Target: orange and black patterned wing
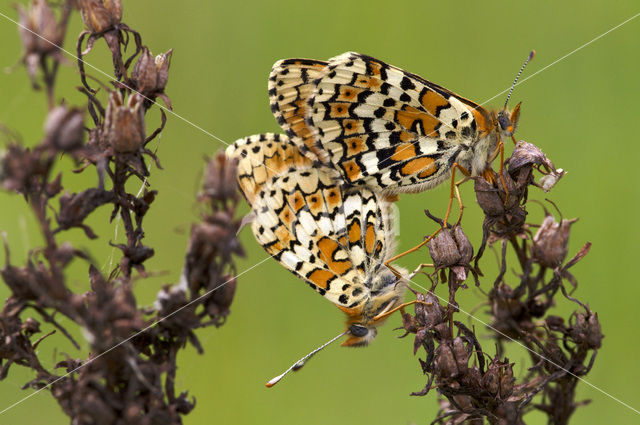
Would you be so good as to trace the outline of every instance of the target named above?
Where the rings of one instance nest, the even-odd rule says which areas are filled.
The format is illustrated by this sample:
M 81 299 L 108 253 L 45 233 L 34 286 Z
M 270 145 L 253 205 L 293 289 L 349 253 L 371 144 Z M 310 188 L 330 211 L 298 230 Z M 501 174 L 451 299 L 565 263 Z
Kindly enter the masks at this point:
M 360 311 L 371 296 L 371 286 L 373 279 L 391 253 L 392 235 L 387 227 L 388 204 L 375 193 L 366 188 L 359 190 L 348 189 L 336 180 L 334 170 L 319 166 L 292 170 L 276 177 L 266 184 L 256 197 L 253 206 L 255 217 L 252 226 L 255 237 L 265 250 L 286 268 L 301 278 L 319 293 L 345 311 Z
M 264 185 L 274 177 L 296 167 L 307 167 L 311 165 L 312 161 L 300 153 L 297 145 L 291 141 L 288 136 L 279 134 L 265 133 L 239 139 L 226 149 L 226 156 L 238 159 L 237 180 L 242 192 L 250 205 L 253 205 L 254 198 Z
M 313 134 L 304 121 L 307 113 L 307 102 L 314 89 L 313 82 L 321 76 L 328 62 L 306 59 L 288 59 L 278 61 L 273 65 L 268 85 L 271 109 L 280 126 L 299 146 L 301 152 L 313 159 L 328 160 L 324 151 L 318 149 L 313 141 Z
M 473 145 L 487 125 L 487 111 L 426 80 L 376 59 L 356 53 L 345 53 L 329 61 L 322 74 L 314 83 L 314 92 L 309 98 L 306 122 L 314 132 L 317 149 L 326 152 L 330 161 L 348 183 L 367 186 L 390 192 L 415 192 L 432 188 L 450 176 L 452 164 L 460 157 L 470 158 Z

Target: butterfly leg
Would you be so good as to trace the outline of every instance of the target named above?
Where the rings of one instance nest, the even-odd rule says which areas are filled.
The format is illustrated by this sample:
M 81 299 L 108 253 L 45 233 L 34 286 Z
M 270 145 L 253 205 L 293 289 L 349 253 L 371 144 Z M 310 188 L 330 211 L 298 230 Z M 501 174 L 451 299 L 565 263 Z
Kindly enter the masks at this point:
M 499 177 L 505 191 L 505 199 L 504 204 L 506 205 L 509 199 L 509 191 L 505 180 L 503 175 L 504 167 L 504 144 L 501 140 L 498 134 L 498 143 L 495 150 L 490 157 L 490 163 L 500 154 L 500 160 Z M 512 137 L 515 144 L 515 138 Z
M 416 275 L 421 272 L 422 269 L 430 267 L 435 267 L 434 264 L 430 263 L 420 263 L 416 269 L 409 275 L 409 279 L 411 279 Z
M 406 307 L 410 305 L 418 303 L 420 304 L 427 305 L 432 305 L 429 303 L 424 301 L 418 300 L 414 300 L 409 302 L 403 303 L 400 305 L 388 311 L 381 313 L 373 318 L 374 322 L 385 318 L 397 311 L 402 310 Z
M 392 271 L 397 278 L 401 278 L 401 274 L 390 264 L 400 258 L 406 255 L 416 251 L 425 245 L 436 236 L 441 230 L 447 226 L 447 221 L 452 207 L 453 199 L 456 198 L 460 207 L 460 213 L 457 222 L 458 224 L 461 220 L 464 207 L 461 198 L 459 190 L 459 185 L 465 182 L 466 178 L 456 183 L 455 180 L 455 169 L 458 168 L 466 177 L 470 177 L 470 172 L 464 167 L 454 162 L 452 169 L 450 198 L 443 226 L 426 238 L 420 243 L 414 247 L 404 252 L 399 254 L 384 262 L 384 265 Z
M 410 249 L 402 253 L 398 254 L 390 259 L 384 262 L 384 265 L 392 271 L 397 278 L 402 278 L 401 274 L 394 268 L 389 264 L 406 255 L 416 251 L 425 245 L 437 235 L 442 229 L 441 227 L 432 234 L 428 237 L 424 239 L 421 243 Z
M 466 168 L 455 162 L 452 167 L 450 197 L 446 214 L 444 219 L 443 226 L 446 228 L 448 220 L 451 210 L 454 197 L 457 198 L 460 208 L 460 216 L 458 222 L 460 221 L 462 214 L 463 208 L 464 208 L 459 194 L 458 185 L 465 181 L 465 179 L 459 183 L 455 183 L 455 174 L 456 168 L 460 170 L 465 176 L 469 177 L 471 174 Z

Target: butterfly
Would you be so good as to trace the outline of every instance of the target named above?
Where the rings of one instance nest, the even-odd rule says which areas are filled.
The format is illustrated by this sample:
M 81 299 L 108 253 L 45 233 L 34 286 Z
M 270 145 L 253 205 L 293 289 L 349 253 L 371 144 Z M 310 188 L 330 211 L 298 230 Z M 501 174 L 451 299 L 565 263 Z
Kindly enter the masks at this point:
M 456 167 L 466 175 L 492 175 L 490 163 L 497 156 L 502 138 L 513 137 L 520 116 L 520 103 L 510 112 L 505 108 L 499 111 L 488 111 L 479 105 L 421 77 L 362 54 L 347 52 L 326 62 L 306 59 L 287 59 L 276 62 L 269 77 L 269 91 L 271 108 L 279 124 L 306 155 L 336 169 L 348 184 L 367 187 L 387 193 L 416 192 L 431 189 L 452 176 L 452 170 Z
M 377 334 L 377 328 L 390 313 L 402 305 L 406 283 L 385 266 L 384 262 L 393 255 L 394 239 L 391 204 L 378 193 L 366 187 L 356 188 L 344 184 L 334 169 L 308 160 L 287 135 L 263 134 L 240 139 L 226 149 L 227 156 L 238 159 L 238 179 L 240 187 L 252 208 L 253 219 L 252 228 L 255 238 L 270 255 L 321 295 L 333 303 L 347 315 L 347 339 L 342 345 L 349 346 L 367 345 Z M 270 164 L 274 168 L 266 168 L 263 164 Z

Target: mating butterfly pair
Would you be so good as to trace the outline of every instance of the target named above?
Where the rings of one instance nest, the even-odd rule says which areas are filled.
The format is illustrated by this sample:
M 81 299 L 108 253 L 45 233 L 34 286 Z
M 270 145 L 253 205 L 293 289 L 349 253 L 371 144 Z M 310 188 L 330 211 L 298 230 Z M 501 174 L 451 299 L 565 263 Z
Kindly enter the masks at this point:
M 253 210 L 253 232 L 258 241 L 274 258 L 348 315 L 347 341 L 342 345 L 365 345 L 376 336 L 376 326 L 403 302 L 405 283 L 383 264 L 393 256 L 393 239 L 390 195 L 400 192 L 417 192 L 432 188 L 452 176 L 452 170 L 457 167 L 467 174 L 478 175 L 487 172 L 503 137 L 512 137 L 519 115 L 519 104 L 511 113 L 506 110 L 492 112 L 434 83 L 368 56 L 350 52 L 325 61 L 298 59 L 281 60 L 274 65 L 269 80 L 270 107 L 286 134 L 262 134 L 240 139 L 227 149 L 228 156 L 238 159 L 238 179 L 240 187 Z

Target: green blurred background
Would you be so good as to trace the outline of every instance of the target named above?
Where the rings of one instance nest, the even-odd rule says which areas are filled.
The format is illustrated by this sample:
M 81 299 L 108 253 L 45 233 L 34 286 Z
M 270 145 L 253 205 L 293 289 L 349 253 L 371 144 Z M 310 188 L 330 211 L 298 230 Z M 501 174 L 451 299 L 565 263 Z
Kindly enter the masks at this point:
M 266 85 L 271 65 L 278 59 L 292 57 L 328 58 L 349 50 L 368 54 L 423 76 L 479 103 L 508 88 L 531 48 L 538 53 L 524 75 L 529 76 L 640 11 L 638 0 L 590 2 L 496 2 L 370 1 L 178 2 L 165 0 L 124 1 L 124 21 L 139 32 L 154 54 L 174 48 L 167 91 L 178 114 L 229 143 L 242 136 L 279 129 L 269 110 Z M 531 198 L 551 197 L 567 217 L 579 217 L 570 240 L 570 256 L 586 241 L 594 242 L 591 252 L 573 271 L 580 283 L 576 294 L 598 312 L 606 337 L 588 382 L 640 409 L 638 314 L 640 291 L 637 277 L 640 197 L 638 186 L 633 184 L 640 146 L 634 125 L 638 122 L 640 17 L 607 35 L 517 87 L 511 102 L 524 101 L 517 137 L 536 144 L 567 174 L 549 195 L 532 191 Z M 407 424 L 429 423 L 437 412 L 436 393 L 420 398 L 408 396 L 426 383 L 411 349 L 412 339 L 398 339 L 399 316 L 392 318 L 372 345 L 365 349 L 328 348 L 300 372 L 268 391 L 263 384 L 304 354 L 343 330 L 343 315 L 271 259 L 240 277 L 231 315 L 223 328 L 199 331 L 206 353 L 200 357 L 191 347 L 180 354 L 177 388 L 197 397 L 196 409 L 184 419 L 185 424 L 324 424 L 328 423 Z M 198 218 L 195 200 L 205 156 L 223 147 L 222 143 L 172 116 L 157 145 L 164 170 L 152 170 L 151 187 L 160 193 L 146 220 L 147 243 L 156 249 L 156 256 L 147 263 L 148 269 L 166 274 L 137 283 L 139 305 L 151 305 L 161 284 L 178 280 L 191 224 Z M 40 140 L 46 108 L 44 96 L 31 90 L 23 67 L 0 75 L 0 122 L 19 132 L 27 145 Z M 42 243 L 31 215 L 18 195 L 0 193 L 0 229 L 6 231 L 14 264 L 24 263 L 28 250 Z M 446 207 L 447 187 L 400 198 L 400 249 L 408 249 L 435 228 L 421 213 L 426 208 L 441 214 Z M 593 401 L 576 412 L 573 423 L 638 423 L 636 413 L 588 385 L 579 384 L 579 396 Z M 69 423 L 56 402 L 44 391 L 0 415 L 0 424 Z M 107 222 L 109 210 L 94 215 L 90 222 L 102 239 L 90 243 L 75 229 L 61 236 L 91 250 L 98 263 L 108 268 L 112 250 L 104 241 L 116 239 L 114 225 Z M 22 53 L 15 24 L 0 16 L 0 68 L 12 67 Z M 33 375 L 14 366 L 8 378 L 0 383 L 0 410 L 31 393 L 19 389 Z M 481 217 L 468 184 L 462 192 L 468 206 L 463 224 L 476 248 L 480 240 Z M 65 352 L 74 357 L 84 357 L 56 334 L 41 344 L 44 363 L 51 367 Z M 57 94 L 73 104 L 85 102 L 74 90 L 80 81 L 72 65 L 62 68 Z M 237 264 L 241 272 L 266 257 L 247 229 L 241 235 L 249 256 Z M 85 60 L 111 74 L 110 60 L 101 40 Z M 65 187 L 76 190 L 96 183 L 95 174 L 65 175 Z M 85 265 L 75 264 L 70 281 L 74 290 L 86 291 Z M 65 46 L 72 50 L 82 28 L 78 14 L 73 15 Z M 471 288 L 460 301 L 463 309 L 470 310 L 483 299 L 479 289 Z M 515 373 L 522 376 L 527 355 L 514 349 Z M 425 250 L 399 261 L 408 268 L 426 259 Z M 483 260 L 484 271 L 492 277 L 497 264 L 491 251 Z M 0 1 L 0 12 L 15 19 L 17 14 L 7 0 Z M 574 307 L 561 300 L 555 313 L 567 316 Z M 529 423 L 547 423 L 543 415 L 529 415 Z M 541 218 L 540 208 L 531 206 L 532 221 Z M 498 109 L 504 101 L 504 94 L 488 104 Z M 484 338 L 485 349 L 491 353 L 493 342 Z M 479 322 L 472 322 L 480 333 L 488 334 Z M 9 293 L 0 285 L 0 299 Z

